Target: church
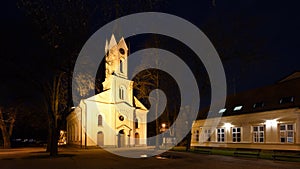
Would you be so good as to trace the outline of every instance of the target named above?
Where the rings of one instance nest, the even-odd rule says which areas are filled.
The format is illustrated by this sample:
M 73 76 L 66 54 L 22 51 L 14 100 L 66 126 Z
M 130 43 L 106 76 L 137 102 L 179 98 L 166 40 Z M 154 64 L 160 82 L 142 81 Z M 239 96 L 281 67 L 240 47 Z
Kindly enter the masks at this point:
M 118 44 L 113 34 L 110 41 L 106 41 L 105 52 L 105 80 L 103 83 L 103 92 L 89 98 L 82 99 L 79 104 L 67 117 L 67 126 L 68 144 L 81 146 L 122 147 L 143 146 L 147 146 L 147 116 L 148 110 L 133 94 L 133 81 L 128 80 L 127 70 L 128 56 L 128 49 L 124 39 L 122 37 Z

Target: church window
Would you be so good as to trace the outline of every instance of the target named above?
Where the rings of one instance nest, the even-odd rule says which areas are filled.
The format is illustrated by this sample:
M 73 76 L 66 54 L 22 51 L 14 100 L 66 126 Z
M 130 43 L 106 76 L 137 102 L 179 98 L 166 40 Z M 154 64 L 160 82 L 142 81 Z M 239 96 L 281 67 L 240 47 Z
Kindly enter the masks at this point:
M 119 118 L 120 121 L 123 121 L 124 120 L 124 116 L 120 115 Z
M 124 100 L 124 87 L 120 87 L 119 90 L 119 98 L 122 100 Z
M 103 124 L 103 122 L 102 115 L 98 115 L 98 126 L 102 126 Z
M 123 73 L 123 62 L 124 61 L 120 60 L 120 72 Z
M 125 50 L 122 48 L 120 48 L 119 51 L 123 56 L 125 54 Z
M 135 119 L 135 128 L 139 128 L 138 119 Z

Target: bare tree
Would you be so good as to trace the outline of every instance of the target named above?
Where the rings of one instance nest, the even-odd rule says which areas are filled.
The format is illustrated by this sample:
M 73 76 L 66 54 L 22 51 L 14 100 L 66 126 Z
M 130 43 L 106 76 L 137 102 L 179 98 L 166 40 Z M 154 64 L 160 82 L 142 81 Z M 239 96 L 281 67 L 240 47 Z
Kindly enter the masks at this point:
M 4 111 L 3 107 L 0 107 L 0 127 L 2 132 L 3 142 L 3 147 L 6 148 L 11 148 L 11 143 L 10 139 L 12 134 L 14 123 L 15 123 L 16 115 L 15 111 L 10 110 L 8 111 Z
M 56 156 L 58 152 L 58 148 L 59 126 L 59 120 L 61 120 L 63 112 L 68 108 L 67 105 L 67 92 L 66 77 L 65 72 L 59 72 L 56 77 L 55 75 L 53 79 L 53 80 L 42 84 L 42 86 L 41 86 L 44 91 L 45 95 L 45 103 L 48 107 L 48 116 L 49 128 L 48 133 L 49 131 L 48 139 L 47 150 L 50 154 L 50 156 Z
M 4 106 L 0 106 L 0 128 L 2 133 L 3 143 L 3 147 L 6 148 L 11 148 L 11 137 L 13 133 L 13 129 L 15 124 L 17 115 L 20 110 L 21 109 L 22 109 L 23 104 L 21 104 L 18 100 L 13 103 L 5 107 Z
M 149 94 L 153 89 L 159 89 L 159 75 L 157 69 L 156 71 L 152 71 L 148 69 L 146 69 L 141 76 L 137 76 L 134 81 L 133 87 L 137 94 L 137 98 L 143 100 L 148 99 L 148 101 L 151 101 L 156 103 L 155 106 L 155 126 L 156 135 L 160 134 L 159 133 L 159 129 L 158 112 L 158 104 L 160 100 L 159 95 L 157 90 L 156 91 L 156 97 L 154 98 L 150 97 Z M 159 147 L 159 141 L 157 136 L 156 138 L 155 145 L 156 149 L 160 148 Z

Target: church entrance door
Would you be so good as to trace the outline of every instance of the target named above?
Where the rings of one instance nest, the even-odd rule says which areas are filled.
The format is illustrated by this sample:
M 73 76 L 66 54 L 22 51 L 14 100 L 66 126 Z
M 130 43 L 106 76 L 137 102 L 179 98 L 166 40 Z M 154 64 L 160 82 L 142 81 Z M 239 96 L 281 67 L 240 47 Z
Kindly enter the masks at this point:
M 139 145 L 140 144 L 139 141 L 139 133 L 135 133 L 135 145 Z
M 124 130 L 120 130 L 118 134 L 118 147 L 125 147 L 125 134 Z
M 104 144 L 104 135 L 102 131 L 99 131 L 97 134 L 97 145 L 99 146 L 103 146 Z

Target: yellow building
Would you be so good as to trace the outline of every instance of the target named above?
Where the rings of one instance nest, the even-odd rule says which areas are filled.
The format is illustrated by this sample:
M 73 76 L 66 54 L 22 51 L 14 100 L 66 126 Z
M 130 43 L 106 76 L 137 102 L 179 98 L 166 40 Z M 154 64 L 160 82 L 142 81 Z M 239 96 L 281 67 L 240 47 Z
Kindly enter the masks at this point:
M 225 107 L 217 112 L 213 112 L 216 116 L 212 118 L 206 119 L 208 109 L 201 112 L 198 118 L 194 123 L 192 127 L 192 135 L 191 146 L 225 147 L 232 148 L 244 148 L 267 149 L 274 150 L 278 149 L 291 150 L 300 150 L 300 77 L 300 73 L 298 72 L 293 74 L 273 85 L 241 93 L 227 98 Z M 222 114 L 221 118 L 217 120 L 217 115 L 219 115 Z M 216 124 L 214 123 L 220 121 Z
M 133 81 L 129 80 L 128 81 L 127 72 L 128 48 L 123 38 L 117 43 L 113 35 L 110 42 L 106 44 L 105 50 L 106 56 L 106 65 L 105 80 L 103 83 L 103 92 L 89 98 L 81 100 L 79 105 L 74 110 L 67 118 L 67 122 L 68 144 L 87 146 L 118 147 L 131 146 L 145 146 L 147 137 L 147 114 L 148 110 L 145 107 L 137 98 L 133 96 Z

